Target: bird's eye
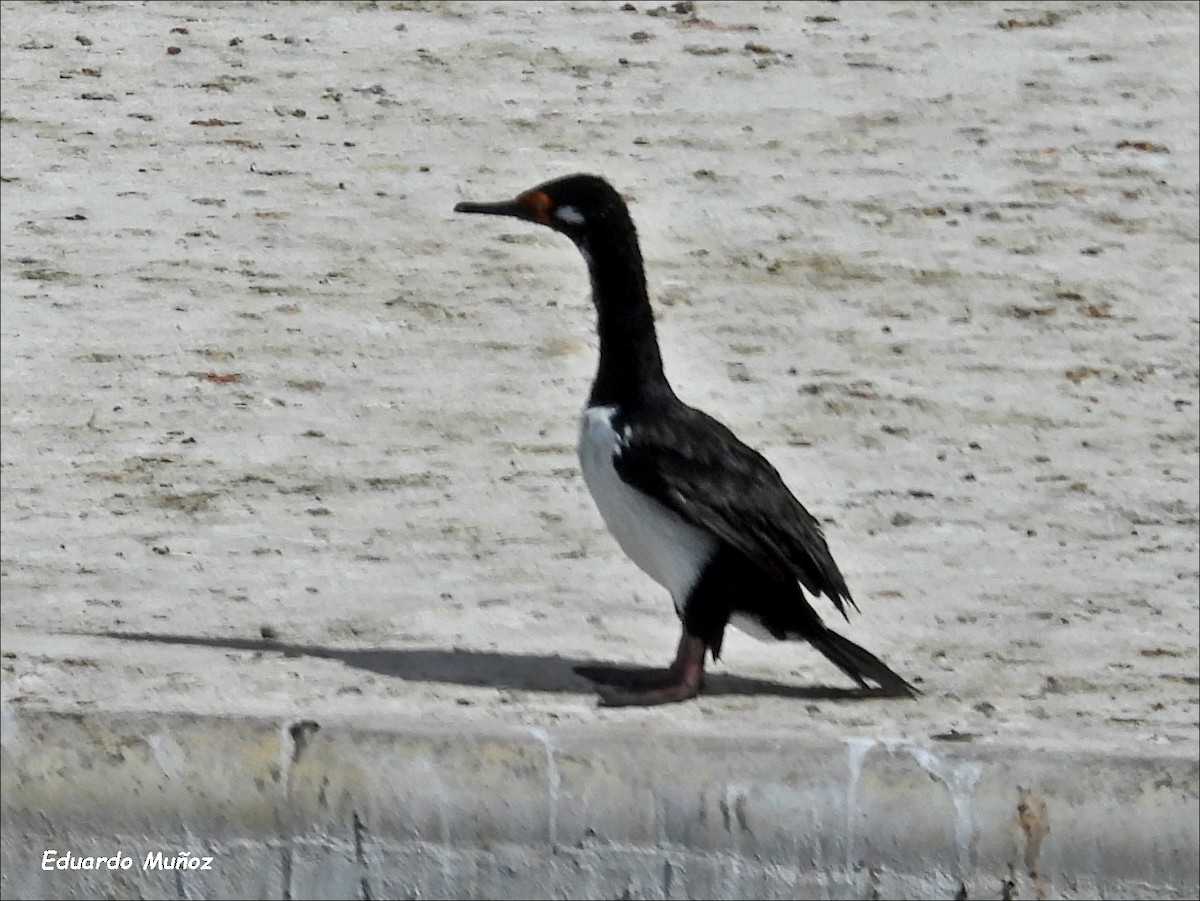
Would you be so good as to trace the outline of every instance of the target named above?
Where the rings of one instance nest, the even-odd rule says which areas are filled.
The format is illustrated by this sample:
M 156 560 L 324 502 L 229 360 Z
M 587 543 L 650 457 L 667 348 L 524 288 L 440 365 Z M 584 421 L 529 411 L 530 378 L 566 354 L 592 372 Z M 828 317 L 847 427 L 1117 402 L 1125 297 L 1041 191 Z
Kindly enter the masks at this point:
M 564 223 L 577 226 L 583 224 L 585 220 L 583 215 L 576 207 L 569 205 L 563 205 L 555 208 L 554 212 L 554 216 Z

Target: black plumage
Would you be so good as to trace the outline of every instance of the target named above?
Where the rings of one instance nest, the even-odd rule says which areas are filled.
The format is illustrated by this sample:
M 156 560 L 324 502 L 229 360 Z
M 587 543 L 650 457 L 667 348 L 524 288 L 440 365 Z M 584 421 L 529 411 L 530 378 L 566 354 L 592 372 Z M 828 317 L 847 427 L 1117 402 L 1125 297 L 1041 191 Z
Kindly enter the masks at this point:
M 778 581 L 798 581 L 812 593 L 828 597 L 845 617 L 845 603 L 855 606 L 844 579 L 829 550 L 820 524 L 787 488 L 780 474 L 761 454 L 744 444 L 725 426 L 708 415 L 676 400 L 669 415 L 661 415 L 651 407 L 641 417 L 615 467 L 627 482 L 670 508 L 688 521 L 709 531 Z
M 619 689 L 603 696 L 611 704 L 655 704 L 688 699 L 700 692 L 706 653 L 718 658 L 729 621 L 751 623 L 760 634 L 782 640 L 806 640 L 861 686 L 873 684 L 891 695 L 913 695 L 916 690 L 874 655 L 826 627 L 804 593 L 826 596 L 843 616 L 856 606 L 815 517 L 794 497 L 775 468 L 718 421 L 678 400 L 663 371 L 636 232 L 623 199 L 605 180 L 592 175 L 575 175 L 545 183 L 501 204 L 459 203 L 455 211 L 510 216 L 546 225 L 572 239 L 587 260 L 597 314 L 600 356 L 581 430 L 580 455 L 586 481 L 611 531 L 628 555 L 672 592 L 683 630 L 675 660 L 666 671 L 632 673 L 596 666 L 583 674 Z

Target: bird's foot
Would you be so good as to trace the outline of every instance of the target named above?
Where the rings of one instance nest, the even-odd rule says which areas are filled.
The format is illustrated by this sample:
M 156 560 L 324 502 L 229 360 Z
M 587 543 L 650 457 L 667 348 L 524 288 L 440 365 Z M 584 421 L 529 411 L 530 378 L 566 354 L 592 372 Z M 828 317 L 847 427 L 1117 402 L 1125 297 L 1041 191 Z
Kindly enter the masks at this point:
M 664 704 L 681 702 L 694 698 L 699 695 L 703 680 L 691 680 L 678 675 L 674 681 L 657 687 L 626 690 L 611 688 L 604 688 L 599 691 L 601 706 L 610 707 L 654 706 Z
M 696 697 L 702 688 L 706 646 L 701 639 L 690 635 L 685 631 L 681 638 L 675 660 L 668 669 L 633 669 L 610 666 L 580 667 L 575 671 L 606 687 L 600 689 L 601 705 L 610 707 L 629 706 L 651 706 L 684 701 Z

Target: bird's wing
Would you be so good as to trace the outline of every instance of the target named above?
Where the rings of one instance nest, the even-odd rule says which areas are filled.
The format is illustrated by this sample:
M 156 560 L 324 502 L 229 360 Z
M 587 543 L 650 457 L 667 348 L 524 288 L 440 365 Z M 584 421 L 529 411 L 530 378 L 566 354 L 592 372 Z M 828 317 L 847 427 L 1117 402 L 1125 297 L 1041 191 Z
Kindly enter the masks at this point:
M 626 483 L 652 497 L 694 525 L 706 529 L 782 580 L 797 580 L 813 594 L 825 594 L 845 617 L 847 602 L 856 608 L 844 579 L 827 546 L 820 524 L 789 491 L 778 472 L 763 456 L 740 441 L 725 426 L 701 412 L 688 408 L 686 415 L 646 421 L 625 433 L 613 466 Z

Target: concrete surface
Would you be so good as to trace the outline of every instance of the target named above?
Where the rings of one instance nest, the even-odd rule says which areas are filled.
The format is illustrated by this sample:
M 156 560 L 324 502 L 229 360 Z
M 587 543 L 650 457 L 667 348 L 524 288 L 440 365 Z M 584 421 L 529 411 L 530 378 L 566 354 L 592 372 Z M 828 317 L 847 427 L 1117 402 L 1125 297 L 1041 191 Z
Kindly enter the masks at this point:
M 33 714 L 9 725 L 5 738 L 4 792 L 22 803 L 4 807 L 5 890 L 9 897 L 125 896 L 330 898 L 429 897 L 845 898 L 1060 897 L 1188 898 L 1196 880 L 1196 775 L 1194 761 L 1176 756 L 1125 758 L 1085 753 L 1059 754 L 855 739 L 831 745 L 796 736 L 676 736 L 670 741 L 645 741 L 645 730 L 588 727 L 460 729 L 408 723 L 396 730 L 349 721 L 291 723 L 142 715 L 68 718 Z M 47 843 L 56 852 L 130 857 L 130 870 L 58 872 L 17 865 L 26 848 Z M 211 871 L 141 869 L 148 855 L 183 851 L 212 861 Z
M 1198 734 L 1198 183 L 1198 6 L 1187 4 L 698 4 L 692 12 L 635 4 L 0 4 L 2 557 L 4 895 L 301 896 L 305 891 L 358 895 L 530 892 L 543 895 L 868 894 L 1001 896 L 1010 872 L 1016 897 L 1195 896 Z M 841 628 L 926 692 L 909 703 L 860 695 L 812 651 L 733 634 L 700 702 L 651 711 L 601 709 L 572 666 L 592 662 L 665 663 L 676 641 L 670 600 L 621 556 L 584 492 L 573 453 L 575 425 L 596 358 L 585 272 L 574 248 L 547 231 L 452 215 L 456 200 L 504 198 L 543 179 L 575 170 L 602 172 L 626 193 L 641 233 L 668 371 L 680 392 L 765 452 L 818 517 L 863 612 Z M 134 847 L 224 847 L 220 880 L 39 881 L 46 842 L 80 855 L 116 823 Z M 352 785 L 328 811 L 280 788 L 288 723 L 320 722 L 312 765 Z M 1023 842 L 1043 801 L 1051 822 L 1029 874 Z M 751 837 L 732 828 L 743 793 L 747 812 L 777 825 Z M 852 782 L 878 811 L 847 825 Z M 568 757 L 595 789 L 564 790 Z

